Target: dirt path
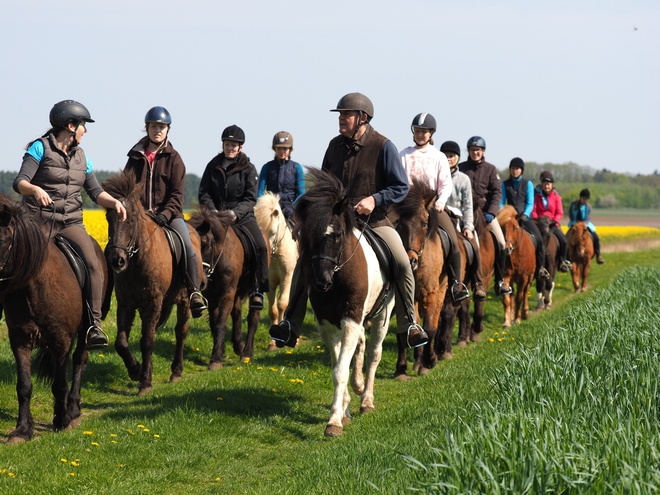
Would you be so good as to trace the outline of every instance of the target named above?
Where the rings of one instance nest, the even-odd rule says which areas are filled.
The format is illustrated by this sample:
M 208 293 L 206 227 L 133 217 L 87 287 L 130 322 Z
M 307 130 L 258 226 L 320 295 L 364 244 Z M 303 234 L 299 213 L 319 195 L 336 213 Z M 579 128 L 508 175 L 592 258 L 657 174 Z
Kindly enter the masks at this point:
M 601 251 L 602 253 L 625 252 L 633 252 L 641 250 L 646 250 L 660 247 L 660 239 L 635 239 L 637 240 L 620 241 L 609 243 L 603 243 Z

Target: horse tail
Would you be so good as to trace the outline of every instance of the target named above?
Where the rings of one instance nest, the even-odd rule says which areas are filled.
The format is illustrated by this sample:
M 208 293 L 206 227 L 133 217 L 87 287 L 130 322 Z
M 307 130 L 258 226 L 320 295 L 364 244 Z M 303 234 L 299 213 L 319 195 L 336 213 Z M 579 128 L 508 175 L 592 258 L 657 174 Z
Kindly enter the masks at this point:
M 46 348 L 39 348 L 33 358 L 33 368 L 36 372 L 37 378 L 48 385 L 52 384 L 55 376 L 55 361 L 51 351 Z

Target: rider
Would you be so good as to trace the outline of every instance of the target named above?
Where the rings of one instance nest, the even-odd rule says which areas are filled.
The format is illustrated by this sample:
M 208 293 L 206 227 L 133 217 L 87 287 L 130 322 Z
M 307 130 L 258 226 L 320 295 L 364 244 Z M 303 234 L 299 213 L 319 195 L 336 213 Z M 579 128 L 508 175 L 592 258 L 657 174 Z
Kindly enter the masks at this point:
M 279 131 L 273 138 L 272 147 L 275 153 L 275 158 L 264 165 L 261 170 L 259 176 L 257 198 L 261 197 L 267 190 L 280 196 L 280 206 L 287 221 L 292 222 L 293 204 L 305 191 L 304 173 L 301 165 L 290 158 L 293 151 L 293 138 L 291 134 L 285 131 Z
M 94 245 L 83 224 L 82 201 L 80 190 L 84 188 L 90 198 L 100 206 L 117 211 L 120 221 L 126 220 L 126 211 L 122 203 L 111 196 L 102 189 L 93 172 L 93 164 L 79 146 L 83 136 L 87 132 L 86 125 L 94 122 L 85 106 L 73 100 L 65 100 L 55 104 L 51 110 L 49 118 L 52 128 L 40 138 L 31 142 L 27 145 L 20 170 L 13 183 L 13 189 L 22 196 L 29 208 L 39 214 L 44 222 L 81 249 L 89 271 L 91 290 L 91 309 L 93 320 L 86 333 L 87 349 L 99 349 L 108 346 L 108 338 L 101 328 L 102 278 Z
M 460 147 L 455 141 L 446 141 L 441 145 L 440 150 L 447 158 L 452 178 L 453 190 L 445 205 L 446 209 L 452 212 L 459 220 L 456 228 L 473 244 L 475 257 L 471 271 L 471 275 L 473 291 L 473 299 L 478 302 L 486 299 L 487 295 L 481 282 L 482 278 L 481 258 L 474 226 L 472 190 L 468 176 L 458 170 L 458 164 L 460 157 Z
M 579 221 L 585 222 L 592 238 L 597 261 L 598 264 L 603 264 L 604 261 L 601 255 L 600 242 L 599 236 L 596 232 L 596 228 L 590 219 L 591 211 L 591 207 L 589 203 L 590 195 L 590 191 L 587 189 L 583 189 L 580 193 L 579 199 L 571 203 L 569 210 L 569 221 L 568 226 L 569 228 Z
M 468 140 L 467 145 L 469 156 L 468 160 L 459 164 L 460 171 L 466 174 L 471 181 L 474 204 L 482 210 L 486 221 L 497 242 L 497 251 L 495 267 L 495 294 L 500 295 L 510 294 L 513 290 L 503 279 L 506 263 L 505 240 L 496 216 L 499 208 L 502 193 L 500 179 L 495 166 L 485 161 L 484 154 L 486 147 L 485 140 L 479 136 L 473 136 Z
M 453 304 L 457 306 L 465 299 L 470 298 L 466 287 L 460 280 L 461 259 L 456 231 L 451 219 L 445 210 L 445 206 L 452 191 L 452 179 L 451 174 L 446 156 L 433 145 L 433 136 L 437 127 L 435 118 L 430 113 L 420 113 L 413 118 L 411 129 L 415 145 L 406 148 L 400 152 L 403 167 L 411 184 L 414 178 L 418 179 L 435 191 L 437 196 L 434 206 L 440 227 L 448 234 L 450 242 L 450 249 L 448 255 L 447 272 L 451 283 L 450 292 Z
M 264 305 L 264 293 L 269 292 L 268 263 L 268 253 L 265 240 L 256 220 L 253 209 L 256 203 L 258 178 L 255 166 L 251 163 L 249 158 L 242 150 L 245 139 L 244 131 L 236 125 L 230 125 L 222 133 L 223 152 L 217 155 L 207 164 L 199 186 L 199 203 L 215 211 L 228 211 L 234 223 L 249 232 L 255 243 L 257 260 L 255 272 L 257 291 L 251 294 L 249 304 L 251 308 L 262 309 Z
M 552 220 L 551 227 L 552 231 L 559 241 L 560 259 L 559 271 L 564 273 L 570 270 L 571 264 L 567 257 L 567 240 L 560 226 L 560 222 L 563 216 L 563 211 L 562 200 L 560 196 L 554 188 L 554 179 L 553 174 L 549 171 L 543 171 L 540 175 L 541 184 L 535 188 L 535 192 L 534 205 L 532 215 L 533 219 L 542 216 L 547 216 Z
M 194 318 L 200 318 L 207 305 L 200 291 L 200 277 L 197 259 L 183 215 L 184 188 L 186 169 L 182 159 L 169 140 L 169 132 L 172 120 L 169 112 L 163 106 L 155 106 L 146 113 L 144 120 L 147 135 L 138 141 L 128 152 L 128 159 L 124 170 L 134 172 L 138 182 L 146 184 L 141 200 L 146 210 L 152 213 L 157 224 L 162 227 L 167 225 L 179 234 L 184 243 L 187 259 L 187 271 L 191 313 Z
M 545 266 L 545 246 L 540 232 L 536 224 L 530 219 L 534 206 L 534 187 L 531 181 L 523 177 L 525 165 L 524 161 L 520 157 L 515 157 L 510 161 L 509 170 L 510 178 L 502 182 L 502 198 L 500 204 L 500 208 L 507 204 L 514 206 L 517 213 L 522 215 L 518 220 L 522 227 L 534 236 L 537 240 L 536 257 L 536 263 L 537 269 L 536 278 L 542 280 L 548 279 L 550 276 Z
M 338 112 L 339 135 L 330 141 L 323 160 L 322 169 L 335 175 L 347 189 L 349 197 L 359 218 L 367 222 L 380 237 L 388 244 L 399 267 L 399 275 L 396 281 L 396 306 L 399 339 L 404 340 L 409 347 L 417 347 L 428 343 L 428 335 L 416 322 L 414 299 L 414 279 L 408 257 L 400 237 L 387 218 L 387 207 L 404 199 L 409 189 L 408 181 L 396 148 L 392 142 L 374 130 L 370 123 L 374 113 L 373 104 L 364 94 L 350 93 L 341 98 L 333 112 Z M 283 321 L 271 327 L 270 334 L 279 346 L 295 346 L 305 314 L 307 297 L 300 276 L 300 267 L 298 262 L 293 277 L 290 302 Z

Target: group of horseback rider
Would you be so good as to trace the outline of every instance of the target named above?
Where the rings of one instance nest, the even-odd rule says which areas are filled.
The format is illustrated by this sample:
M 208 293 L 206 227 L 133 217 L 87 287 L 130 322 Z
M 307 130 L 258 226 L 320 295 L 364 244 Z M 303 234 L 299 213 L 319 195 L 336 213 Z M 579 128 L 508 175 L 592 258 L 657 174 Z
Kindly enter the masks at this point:
M 522 177 L 524 162 L 516 157 L 510 163 L 510 179 L 501 183 L 495 167 L 484 159 L 486 145 L 483 138 L 474 135 L 467 143 L 469 158 L 460 164 L 460 147 L 455 141 L 446 141 L 438 149 L 433 146 L 433 135 L 437 129 L 435 118 L 427 113 L 417 114 L 411 125 L 414 144 L 399 153 L 393 143 L 370 126 L 375 110 L 369 98 L 359 93 L 349 93 L 341 98 L 332 112 L 338 112 L 339 135 L 330 141 L 321 168 L 333 174 L 344 184 L 358 217 L 365 222 L 387 243 L 399 268 L 396 289 L 397 333 L 404 334 L 409 347 L 417 347 L 428 343 L 428 336 L 417 322 L 414 301 L 414 278 L 406 251 L 387 214 L 389 207 L 406 197 L 413 177 L 423 181 L 438 194 L 434 206 L 440 225 L 450 238 L 447 262 L 451 298 L 455 305 L 470 296 L 460 276 L 460 255 L 458 249 L 458 232 L 476 244 L 473 207 L 481 210 L 499 246 L 495 267 L 495 290 L 498 295 L 510 293 L 512 289 L 502 280 L 506 259 L 503 234 L 496 217 L 499 207 L 507 202 L 515 207 L 525 228 L 541 238 L 531 218 L 546 215 L 555 219 L 554 231 L 562 244 L 562 268 L 567 271 L 566 240 L 558 225 L 562 215 L 561 200 L 554 190 L 552 174 L 544 171 L 540 190 L 534 191 L 530 181 Z M 28 144 L 21 167 L 13 186 L 27 204 L 48 224 L 81 250 L 89 266 L 91 293 L 89 302 L 91 314 L 86 343 L 89 349 L 104 348 L 109 339 L 101 327 L 101 275 L 92 255 L 94 248 L 82 222 L 82 188 L 98 206 L 116 210 L 122 222 L 127 217 L 123 204 L 103 190 L 93 173 L 93 163 L 79 146 L 88 124 L 94 122 L 86 106 L 72 100 L 55 103 L 50 113 L 51 129 L 40 138 Z M 260 175 L 243 150 L 246 136 L 240 127 L 232 124 L 222 132 L 222 151 L 207 164 L 200 183 L 198 199 L 200 204 L 214 211 L 229 211 L 233 223 L 249 232 L 256 246 L 255 289 L 249 300 L 250 307 L 262 308 L 268 288 L 268 252 L 253 212 L 257 198 L 267 191 L 279 194 L 283 214 L 292 224 L 295 200 L 306 192 L 302 167 L 291 159 L 293 136 L 283 130 L 273 137 L 274 159 L 263 166 Z M 125 169 L 134 172 L 138 181 L 145 184 L 142 202 L 157 224 L 177 230 L 185 245 L 187 256 L 187 281 L 192 317 L 200 318 L 207 304 L 200 291 L 200 276 L 182 210 L 186 169 L 182 159 L 169 140 L 172 117 L 163 106 L 150 108 L 144 118 L 146 135 L 129 150 Z M 278 347 L 295 346 L 306 310 L 307 296 L 297 265 L 294 273 L 289 306 L 282 321 L 269 330 Z M 571 205 L 571 222 L 586 220 L 599 250 L 598 238 L 590 221 L 589 191 L 584 189 L 579 200 Z M 473 299 L 481 301 L 486 298 L 478 261 L 472 276 Z M 541 242 L 537 254 L 538 277 L 548 276 Z

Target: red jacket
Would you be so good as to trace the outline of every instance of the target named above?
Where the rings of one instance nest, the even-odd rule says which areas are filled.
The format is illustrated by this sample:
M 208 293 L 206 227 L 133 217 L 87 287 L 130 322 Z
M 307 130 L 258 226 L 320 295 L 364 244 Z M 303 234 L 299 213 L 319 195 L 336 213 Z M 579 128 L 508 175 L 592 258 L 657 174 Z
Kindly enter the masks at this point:
M 532 214 L 532 218 L 538 218 L 545 215 L 553 220 L 559 225 L 563 215 L 563 211 L 562 200 L 558 193 L 553 189 L 550 194 L 546 196 L 543 192 L 535 192 L 534 205 Z M 547 199 L 547 207 L 544 200 L 544 199 Z

